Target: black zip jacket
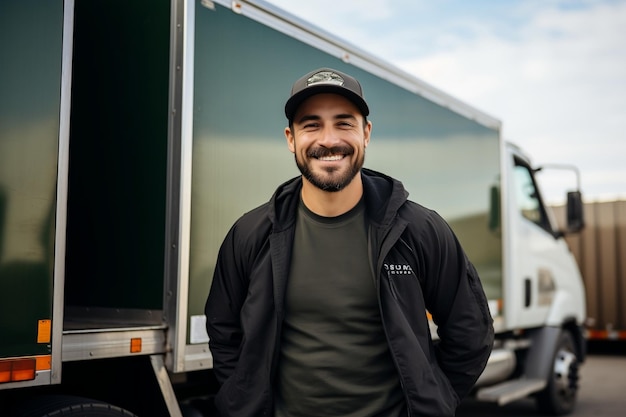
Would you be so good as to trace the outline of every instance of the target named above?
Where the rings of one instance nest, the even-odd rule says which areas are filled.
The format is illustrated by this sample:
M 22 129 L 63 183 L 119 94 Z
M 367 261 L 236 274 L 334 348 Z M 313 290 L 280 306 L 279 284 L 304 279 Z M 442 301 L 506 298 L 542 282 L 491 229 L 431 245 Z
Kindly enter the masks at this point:
M 447 223 L 436 213 L 408 200 L 408 194 L 400 182 L 377 172 L 362 169 L 366 211 L 370 224 L 368 233 L 371 267 L 375 271 L 381 316 L 391 353 L 396 365 L 410 416 L 453 416 L 460 401 L 471 389 L 486 365 L 493 344 L 494 332 L 486 298 L 477 274 Z M 284 298 L 290 264 L 292 243 L 302 180 L 298 177 L 280 186 L 269 202 L 242 216 L 229 231 L 221 247 L 205 311 L 215 374 L 221 386 L 214 400 L 223 417 L 274 416 L 274 382 L 284 310 Z M 438 330 L 439 342 L 432 343 L 426 311 L 431 313 Z

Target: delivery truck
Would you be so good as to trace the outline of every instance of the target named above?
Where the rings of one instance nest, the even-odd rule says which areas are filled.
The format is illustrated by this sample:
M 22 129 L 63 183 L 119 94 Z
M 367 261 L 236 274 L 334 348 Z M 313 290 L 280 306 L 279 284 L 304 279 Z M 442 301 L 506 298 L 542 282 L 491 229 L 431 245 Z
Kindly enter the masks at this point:
M 567 222 L 559 229 L 552 212 L 544 203 L 535 176 L 536 168 L 520 149 L 502 139 L 500 121 L 351 44 L 263 1 L 155 0 L 5 0 L 0 3 L 0 365 L 0 415 L 212 416 L 212 397 L 217 390 L 205 327 L 204 304 L 209 290 L 219 246 L 232 223 L 246 211 L 266 201 L 279 183 L 299 174 L 285 144 L 283 107 L 293 80 L 314 68 L 329 67 L 350 73 L 363 83 L 374 127 L 365 166 L 402 179 L 412 199 L 439 212 L 450 223 L 477 268 L 487 294 L 497 335 L 493 352 L 472 396 L 501 404 L 534 395 L 540 408 L 555 414 L 566 414 L 575 406 L 579 366 L 585 359 L 585 294 L 580 272 L 563 236 L 581 230 L 583 223 L 580 189 L 568 190 Z

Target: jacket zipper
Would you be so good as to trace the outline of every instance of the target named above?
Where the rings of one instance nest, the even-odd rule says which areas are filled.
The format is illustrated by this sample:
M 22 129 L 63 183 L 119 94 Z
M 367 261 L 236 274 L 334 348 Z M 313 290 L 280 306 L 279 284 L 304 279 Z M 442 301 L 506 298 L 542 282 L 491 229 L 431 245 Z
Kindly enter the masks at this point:
M 385 322 L 384 314 L 381 301 L 380 280 L 380 271 L 377 271 L 376 266 L 378 258 L 375 260 L 372 252 L 371 225 L 368 228 L 368 244 L 370 265 L 374 274 L 374 278 L 376 285 L 379 308 L 381 318 L 381 322 L 387 341 L 390 353 L 397 371 L 399 380 L 404 397 L 407 413 L 407 417 L 411 417 L 412 416 L 408 395 L 405 388 L 404 379 L 399 367 L 396 355 L 391 348 L 389 342 L 388 331 Z M 393 298 L 397 301 L 398 299 L 395 284 L 388 271 L 386 270 Z M 382 242 L 378 247 L 382 249 Z M 383 242 L 387 238 L 387 234 L 383 240 Z M 385 259 L 384 258 L 383 254 L 380 255 Z
M 398 300 L 397 290 L 394 279 L 393 280 L 392 274 L 388 271 L 386 271 L 387 273 L 388 280 L 390 284 L 390 287 L 392 295 L 395 300 Z

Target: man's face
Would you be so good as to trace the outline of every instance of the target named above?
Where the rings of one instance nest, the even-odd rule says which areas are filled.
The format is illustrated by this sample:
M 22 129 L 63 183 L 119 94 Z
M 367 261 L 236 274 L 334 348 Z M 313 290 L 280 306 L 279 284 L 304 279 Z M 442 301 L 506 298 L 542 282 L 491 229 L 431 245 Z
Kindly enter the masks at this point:
M 285 128 L 285 133 L 289 148 L 294 154 L 296 163 L 304 178 L 321 190 L 332 192 L 341 190 L 350 183 L 363 166 L 366 148 L 369 142 L 371 129 L 371 121 L 364 126 L 364 118 L 357 107 L 350 101 L 342 96 L 335 94 L 317 94 L 304 101 L 299 107 L 294 117 L 292 127 Z

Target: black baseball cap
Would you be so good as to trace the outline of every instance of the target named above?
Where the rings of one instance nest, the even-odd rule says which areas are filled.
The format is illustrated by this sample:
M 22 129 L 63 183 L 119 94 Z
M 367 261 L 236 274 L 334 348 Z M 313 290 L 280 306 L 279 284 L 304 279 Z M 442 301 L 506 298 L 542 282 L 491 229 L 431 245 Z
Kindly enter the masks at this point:
M 285 105 L 285 114 L 288 120 L 292 121 L 297 109 L 304 100 L 316 94 L 325 93 L 333 93 L 341 95 L 353 102 L 365 117 L 369 114 L 369 109 L 367 104 L 364 99 L 362 89 L 360 83 L 353 77 L 340 71 L 329 68 L 320 68 L 308 73 L 296 81 L 293 85 L 291 90 L 291 94 Z

